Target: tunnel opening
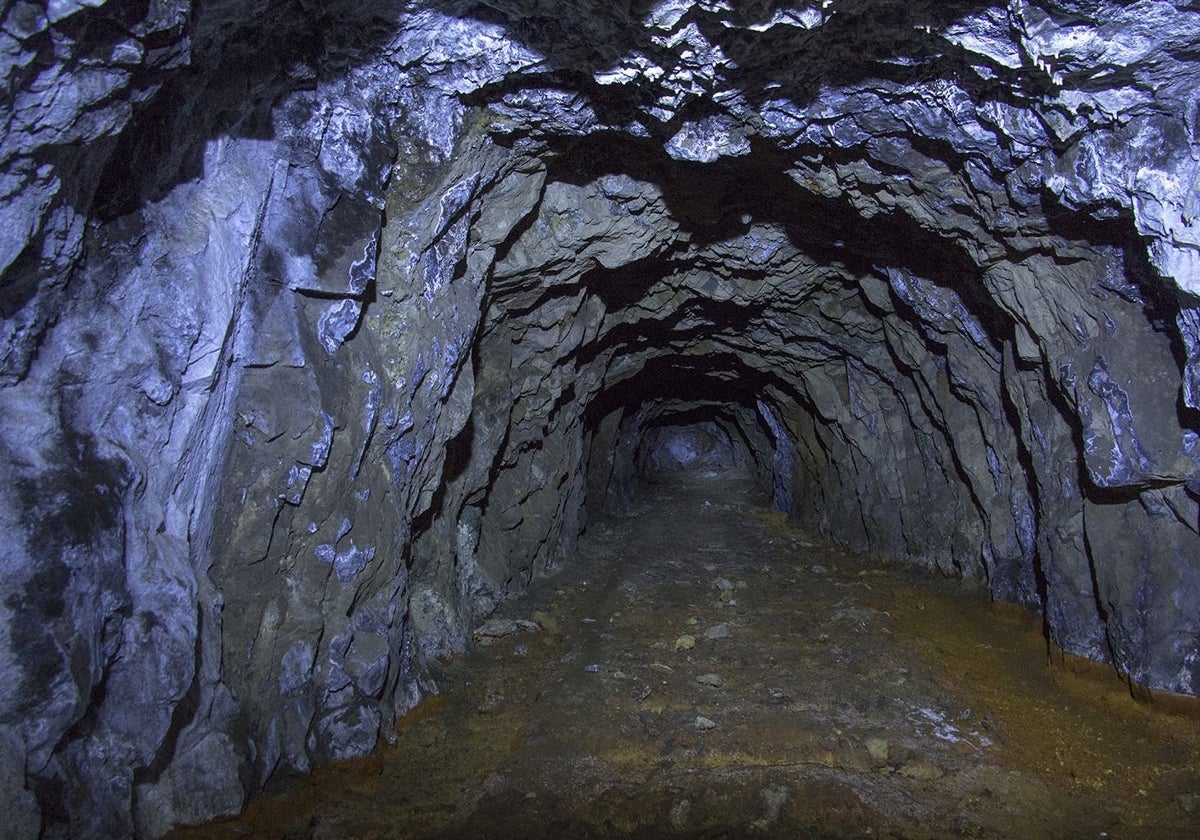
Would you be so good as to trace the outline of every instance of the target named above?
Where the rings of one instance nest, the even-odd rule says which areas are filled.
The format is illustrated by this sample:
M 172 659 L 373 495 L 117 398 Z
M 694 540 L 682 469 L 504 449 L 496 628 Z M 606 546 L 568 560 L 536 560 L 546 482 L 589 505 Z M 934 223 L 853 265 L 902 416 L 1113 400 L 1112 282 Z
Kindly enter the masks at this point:
M 1047 836 L 1171 832 L 1195 821 L 1194 776 L 1171 764 L 1190 734 L 1143 761 L 1098 754 L 1053 731 L 1072 724 L 1048 714 L 1022 734 L 1020 709 L 1063 689 L 1044 670 L 1047 651 L 1107 664 L 1136 693 L 1195 695 L 1200 688 L 1200 310 L 1197 306 L 1197 14 L 1185 3 L 827 0 L 823 2 L 418 2 L 165 4 L 100 0 L 0 11 L 6 129 L 0 141 L 0 445 L 7 469 L 0 470 L 0 675 L 17 696 L 0 698 L 0 794 L 18 837 L 161 836 L 174 826 L 232 812 L 274 780 L 370 752 L 401 717 L 444 689 L 456 732 L 480 723 L 538 770 L 523 782 L 473 778 L 447 754 L 436 827 L 484 833 L 520 806 L 567 834 L 637 833 L 639 809 L 668 834 L 731 832 L 712 805 L 672 788 L 693 769 L 757 830 Z M 1090 739 L 1135 755 L 1138 724 L 1086 705 Z M 122 477 L 56 493 L 81 447 Z M 354 816 L 296 827 L 296 836 L 353 835 Z M 1148 798 L 1090 769 L 1108 763 L 1120 779 L 1156 779 Z M 980 615 L 996 620 L 1020 662 L 998 652 Z M 938 784 L 955 792 L 969 819 L 933 805 Z M 413 758 L 404 786 L 442 770 Z M 613 724 L 592 736 L 571 705 Z M 1033 649 L 1024 621 L 1000 602 L 1036 611 Z M 554 763 L 581 743 L 588 760 Z M 1025 802 L 1017 818 L 989 803 Z M 495 769 L 505 758 L 462 750 Z M 596 791 L 592 816 L 572 807 Z M 455 670 L 473 656 L 492 670 Z
M 693 409 L 689 412 L 672 413 L 661 418 L 644 430 L 636 456 L 639 474 L 650 478 L 657 474 L 681 471 L 702 473 L 707 477 L 713 478 L 724 474 L 749 475 L 753 456 L 735 426 L 731 433 L 727 418 L 712 415 L 703 410 Z

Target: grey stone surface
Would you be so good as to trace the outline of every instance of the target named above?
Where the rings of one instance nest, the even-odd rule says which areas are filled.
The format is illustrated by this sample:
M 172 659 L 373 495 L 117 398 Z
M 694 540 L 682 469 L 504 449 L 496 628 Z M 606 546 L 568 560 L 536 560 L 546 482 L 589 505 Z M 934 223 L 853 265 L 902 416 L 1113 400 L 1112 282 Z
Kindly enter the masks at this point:
M 501 600 L 569 553 L 588 516 L 631 512 L 666 428 L 705 428 L 801 523 L 864 551 L 908 557 L 1042 611 L 1050 638 L 1161 690 L 1200 692 L 1199 536 L 1200 226 L 1197 197 L 1200 14 L 1185 2 L 989 2 L 601 3 L 500 0 L 483 5 L 391 0 L 329 4 L 92 2 L 0 6 L 0 520 L 0 793 L 18 836 L 158 836 L 171 825 L 229 812 L 273 775 L 368 751 L 431 686 L 425 663 L 458 650 Z
M 704 421 L 694 424 L 676 424 L 644 430 L 642 438 L 643 470 L 649 472 L 688 470 L 726 472 L 748 463 L 750 458 L 746 450 L 737 444 L 732 434 L 714 421 Z

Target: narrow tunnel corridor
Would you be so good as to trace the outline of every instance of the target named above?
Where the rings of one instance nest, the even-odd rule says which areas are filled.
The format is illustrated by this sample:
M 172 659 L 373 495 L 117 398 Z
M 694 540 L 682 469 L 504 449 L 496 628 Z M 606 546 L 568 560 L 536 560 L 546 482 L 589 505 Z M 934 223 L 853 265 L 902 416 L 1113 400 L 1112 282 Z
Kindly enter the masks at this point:
M 1191 838 L 1200 812 L 1200 768 L 1191 759 L 1200 748 L 1195 714 L 1178 716 L 1134 704 L 1112 673 L 1055 655 L 1051 664 L 1037 616 L 984 598 L 942 577 L 853 555 L 797 528 L 770 507 L 761 487 L 695 426 L 671 440 L 683 457 L 646 475 L 628 516 L 600 521 L 581 539 L 576 557 L 476 628 L 473 651 L 434 670 L 440 691 L 401 721 L 396 745 L 371 758 L 332 767 L 268 793 L 238 819 L 172 835 L 177 840 L 256 838 L 667 838 L 817 837 L 992 838 Z
M 480 795 L 396 818 L 481 832 L 519 801 L 533 821 L 601 833 L 627 826 L 645 787 L 649 831 L 721 832 L 716 806 L 674 785 L 726 782 L 753 827 L 910 835 L 1175 831 L 1197 817 L 1193 729 L 1162 709 L 1200 694 L 1200 6 L 1177 0 L 16 0 L 0 4 L 0 811 L 19 840 L 150 838 L 240 812 L 261 793 L 398 740 L 379 772 L 429 790 L 473 732 L 496 772 L 463 785 Z M 1044 663 L 1090 661 L 1124 690 L 1125 703 L 1073 697 L 1075 674 Z M 471 653 L 478 627 L 549 617 Z M 360 818 L 332 808 L 327 834 Z

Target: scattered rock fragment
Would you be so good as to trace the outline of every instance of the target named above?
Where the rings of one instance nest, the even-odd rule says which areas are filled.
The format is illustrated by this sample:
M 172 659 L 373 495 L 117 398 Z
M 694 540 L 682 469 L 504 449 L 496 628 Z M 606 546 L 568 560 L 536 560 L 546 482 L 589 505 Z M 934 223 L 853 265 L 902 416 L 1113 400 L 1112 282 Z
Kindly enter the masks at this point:
M 478 627 L 472 634 L 475 641 L 486 645 L 498 639 L 524 632 L 537 632 L 543 628 L 537 621 L 526 619 L 513 619 L 493 618 Z
M 865 743 L 868 751 L 877 766 L 887 763 L 889 755 L 889 745 L 888 740 L 880 737 L 868 737 Z
M 724 577 L 717 577 L 714 582 L 714 586 L 718 589 L 724 592 L 732 591 L 735 587 L 735 583 Z
M 520 629 L 515 620 L 494 618 L 488 620 L 473 632 L 473 638 L 478 642 L 487 642 L 518 633 Z
M 728 625 L 723 623 L 712 626 L 706 629 L 704 633 L 704 638 L 711 640 L 727 638 L 731 635 Z
M 696 644 L 696 639 L 694 635 L 686 634 L 681 636 L 675 641 L 674 648 L 677 651 L 689 651 L 695 648 Z
M 940 778 L 945 775 L 943 770 L 932 764 L 926 761 L 920 760 L 916 760 L 905 763 L 899 770 L 900 774 L 908 778 L 925 781 L 935 780 Z
M 720 675 L 713 673 L 708 673 L 696 677 L 696 682 L 702 685 L 717 688 L 724 686 L 724 680 Z
M 700 731 L 709 731 L 715 729 L 717 726 L 716 722 L 704 716 L 697 716 L 694 723 L 695 728 Z

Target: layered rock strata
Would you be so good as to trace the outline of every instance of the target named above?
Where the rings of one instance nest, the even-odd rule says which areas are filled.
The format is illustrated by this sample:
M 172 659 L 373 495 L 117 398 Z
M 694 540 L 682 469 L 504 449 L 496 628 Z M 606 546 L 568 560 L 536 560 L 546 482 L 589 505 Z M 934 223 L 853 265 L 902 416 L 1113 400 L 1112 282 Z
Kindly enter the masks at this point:
M 581 2 L 155 3 L 94 0 L 0 6 L 6 122 L 0 152 L 0 446 L 0 572 L 0 792 L 16 836 L 160 836 L 170 825 L 230 812 L 277 774 L 369 751 L 427 690 L 426 663 L 462 648 L 476 619 L 569 553 L 588 516 L 632 510 L 640 472 L 669 465 L 670 440 L 702 430 L 802 524 L 866 552 L 909 557 L 1043 612 L 1049 639 L 1159 690 L 1200 692 L 1200 569 L 1197 538 L 1200 378 L 1199 13 L 1186 2 L 902 2 L 898 0 Z

